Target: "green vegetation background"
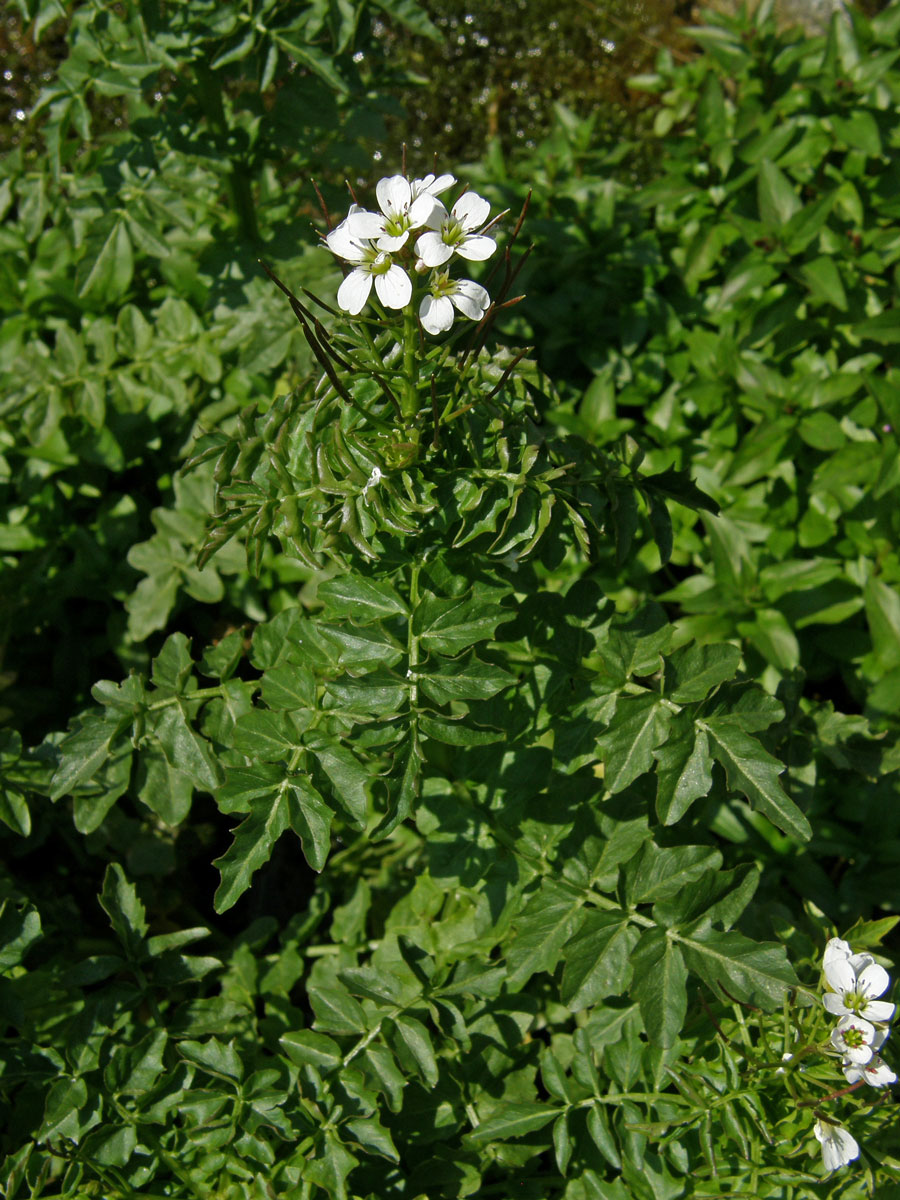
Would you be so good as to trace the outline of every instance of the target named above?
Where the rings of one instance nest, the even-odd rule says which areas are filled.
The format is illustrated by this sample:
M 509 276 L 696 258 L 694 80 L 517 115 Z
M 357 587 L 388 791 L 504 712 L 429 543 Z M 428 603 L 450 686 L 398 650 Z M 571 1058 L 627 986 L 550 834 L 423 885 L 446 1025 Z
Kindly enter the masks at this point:
M 83 990 L 124 986 L 96 964 L 112 954 L 108 915 L 122 939 L 144 924 L 161 938 L 192 926 L 210 928 L 216 958 L 169 962 L 159 985 L 181 999 L 184 1028 L 231 1037 L 241 1004 L 266 1020 L 298 1003 L 308 965 L 340 943 L 360 953 L 393 921 L 419 869 L 412 841 L 358 862 L 341 851 L 320 881 L 284 841 L 235 907 L 218 914 L 211 903 L 232 824 L 201 787 L 170 782 L 166 805 L 149 808 L 129 775 L 76 779 L 74 800 L 49 801 L 63 733 L 91 706 L 94 683 L 148 670 L 176 630 L 218 671 L 252 629 L 293 605 L 310 572 L 269 542 L 256 578 L 234 542 L 197 567 L 213 501 L 213 467 L 182 471 L 203 432 L 235 429 L 240 409 L 297 387 L 314 369 L 292 314 L 257 265 L 264 256 L 285 279 L 330 299 L 339 275 L 320 245 L 314 177 L 333 213 L 346 206 L 345 178 L 361 189 L 399 168 L 401 141 L 417 173 L 437 162 L 505 209 L 532 195 L 525 233 L 535 247 L 519 279 L 528 297 L 508 315 L 502 334 L 513 350 L 529 346 L 544 380 L 540 419 L 607 449 L 639 446 L 648 471 L 685 470 L 721 510 L 713 517 L 676 504 L 669 536 L 627 498 L 591 579 L 621 614 L 653 612 L 673 627 L 671 651 L 691 641 L 739 646 L 745 673 L 783 706 L 765 745 L 790 766 L 790 795 L 809 816 L 814 836 L 805 846 L 714 796 L 696 819 L 729 869 L 753 862 L 762 882 L 740 928 L 754 937 L 783 939 L 797 959 L 815 956 L 823 922 L 875 921 L 900 905 L 897 726 L 900 715 L 900 363 L 900 51 L 900 6 L 835 18 L 820 35 L 782 28 L 763 12 L 686 28 L 696 15 L 668 7 L 530 2 L 466 5 L 411 0 L 152 4 L 23 0 L 4 13 L 0 263 L 0 816 L 5 854 L 0 879 L 10 951 L 1 996 L 10 1059 L 0 1089 L 9 1108 L 0 1174 L 10 1196 L 71 1194 L 128 1194 L 128 1147 L 112 1116 L 82 1144 L 112 1176 L 65 1164 L 61 1144 L 92 1129 L 89 1050 L 65 1092 L 52 1092 L 67 1038 L 90 1038 Z M 404 1152 L 418 1173 L 389 1194 L 498 1194 L 513 1177 L 522 1196 L 618 1197 L 622 1128 L 573 1132 L 595 1147 L 567 1186 L 560 1138 L 533 1116 L 451 1155 L 419 1131 Z M 636 1196 L 710 1195 L 672 1152 L 627 1184 Z M 339 1197 L 387 1187 L 328 1147 L 323 1172 L 302 1184 Z M 277 1085 L 256 1076 L 242 1102 L 259 1116 L 243 1196 L 269 1167 L 266 1128 L 293 1137 L 256 1095 Z M 832 1185 L 800 1176 L 753 1183 L 757 1195 L 828 1195 Z M 216 1140 L 194 1139 L 208 1156 L 205 1195 L 228 1195 Z M 648 1064 L 605 1061 L 603 1070 L 626 1090 Z M 225 1080 L 239 1068 L 191 1049 L 187 1059 Z M 131 1029 L 113 997 L 104 1026 L 127 1044 Z M 548 968 L 528 1000 L 552 1012 Z M 217 1101 L 197 1099 L 198 1128 L 215 1123 Z M 292 1060 L 307 1066 L 332 1050 L 313 1041 Z M 747 1135 L 731 1132 L 725 1160 L 740 1161 Z M 370 1128 L 360 1141 L 389 1164 L 391 1155 Z M 885 1134 L 880 1161 L 896 1165 L 897 1143 Z M 415 1061 L 416 1027 L 400 1031 Z M 529 1029 L 528 1005 L 508 1019 Z M 554 1093 L 546 1066 L 538 1100 Z

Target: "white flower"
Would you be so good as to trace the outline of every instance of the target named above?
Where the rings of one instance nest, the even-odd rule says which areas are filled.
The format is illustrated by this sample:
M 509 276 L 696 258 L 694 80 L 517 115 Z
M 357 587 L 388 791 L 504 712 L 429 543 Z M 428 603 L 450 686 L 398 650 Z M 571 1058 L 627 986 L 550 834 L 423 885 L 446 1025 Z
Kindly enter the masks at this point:
M 409 182 L 403 175 L 394 175 L 380 180 L 376 186 L 376 192 L 381 214 L 370 212 L 354 206 L 347 220 L 351 234 L 357 238 L 372 239 L 379 250 L 387 252 L 399 250 L 407 241 L 411 230 L 420 228 L 430 222 L 436 209 L 443 211 L 443 207 L 428 190 L 422 189 L 414 196 Z
M 827 1011 L 837 1016 L 854 1015 L 881 1022 L 888 1021 L 893 1017 L 895 1004 L 875 999 L 885 992 L 890 985 L 890 978 L 887 972 L 867 954 L 851 955 L 849 946 L 838 939 L 831 939 L 826 948 L 824 962 L 824 973 L 831 991 L 824 993 L 823 1004 Z
M 826 945 L 823 957 L 823 964 L 826 968 L 833 959 L 843 959 L 852 957 L 852 952 L 851 948 L 847 942 L 838 938 L 831 938 Z
M 386 307 L 398 309 L 409 303 L 412 293 L 412 283 L 403 268 L 393 263 L 390 254 L 380 250 L 368 239 L 356 235 L 351 224 L 361 211 L 357 205 L 352 205 L 347 218 L 326 236 L 326 244 L 337 256 L 357 265 L 343 281 L 338 291 L 337 300 L 340 307 L 352 315 L 357 315 L 365 305 L 374 282 L 377 296 Z
M 429 333 L 435 335 L 451 328 L 454 320 L 454 307 L 469 319 L 477 321 L 483 317 L 490 303 L 490 297 L 486 289 L 474 281 L 466 279 L 454 280 L 445 272 L 434 276 L 429 284 L 430 292 L 422 299 L 419 309 L 419 316 L 424 329 Z
M 859 1146 L 855 1139 L 843 1128 L 823 1120 L 818 1120 L 813 1128 L 815 1136 L 822 1146 L 822 1152 L 825 1169 L 830 1172 L 851 1162 L 859 1156 Z
M 848 1082 L 852 1084 L 862 1080 L 874 1087 L 880 1087 L 897 1082 L 897 1076 L 884 1062 L 876 1052 L 881 1048 L 888 1035 L 888 1030 L 876 1030 L 871 1043 L 873 1054 L 869 1062 L 861 1065 L 853 1062 L 850 1058 L 845 1058 L 842 1062 L 842 1070 Z
M 873 1056 L 873 1043 L 877 1032 L 874 1026 L 864 1019 L 851 1016 L 843 1016 L 831 1034 L 831 1043 L 843 1054 L 845 1062 L 856 1065 L 868 1063 Z
M 496 243 L 492 237 L 474 232 L 486 223 L 490 212 L 490 203 L 475 193 L 465 193 L 454 204 L 449 215 L 440 201 L 435 201 L 434 211 L 428 222 L 433 230 L 420 235 L 415 244 L 415 251 L 428 267 L 437 267 L 448 261 L 454 252 L 471 261 L 481 261 L 489 257 L 496 248 Z
M 417 199 L 420 194 L 427 194 L 434 198 L 457 181 L 452 174 L 445 174 L 436 177 L 433 173 L 429 173 L 425 177 L 413 179 L 411 183 L 411 192 L 413 200 Z

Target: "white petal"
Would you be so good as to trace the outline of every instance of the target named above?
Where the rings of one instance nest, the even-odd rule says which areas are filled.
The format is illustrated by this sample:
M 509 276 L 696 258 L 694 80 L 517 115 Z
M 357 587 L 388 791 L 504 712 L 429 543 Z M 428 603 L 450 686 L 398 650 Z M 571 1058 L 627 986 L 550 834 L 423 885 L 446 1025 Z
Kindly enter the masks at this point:
M 445 221 L 450 219 L 446 208 L 440 200 L 432 197 L 432 210 L 430 216 L 426 219 L 425 224 L 431 229 L 439 230 Z
M 387 252 L 395 251 L 399 249 L 407 242 L 409 235 L 408 231 L 399 235 L 393 236 L 385 234 L 378 238 L 375 244 L 379 250 Z
M 471 231 L 486 223 L 490 213 L 490 205 L 488 201 L 474 193 L 469 192 L 462 195 L 453 205 L 452 214 L 460 223 L 465 231 Z
M 354 238 L 361 239 L 375 238 L 384 232 L 385 221 L 383 215 L 374 213 L 361 209 L 349 214 L 345 222 Z
M 850 955 L 849 961 L 858 977 L 864 967 L 874 962 L 873 958 L 870 954 L 860 953 L 862 954 Z
M 439 175 L 436 179 L 432 176 L 428 177 L 432 180 L 427 186 L 427 190 L 433 195 L 438 195 L 457 181 L 452 174 L 448 174 Z
M 842 1063 L 842 1069 L 848 1083 L 852 1084 L 857 1082 L 864 1077 L 864 1068 L 853 1063 L 848 1059 L 845 1058 Z
M 833 938 L 828 941 L 825 948 L 823 960 L 825 967 L 834 959 L 849 958 L 852 952 L 848 943 L 841 939 L 837 938 Z
M 432 215 L 438 206 L 443 212 L 443 205 L 433 197 L 426 193 L 417 197 L 409 207 L 408 216 L 412 227 L 416 228 L 426 225 L 436 228 L 440 226 L 440 219 L 437 226 L 432 225 Z
M 393 264 L 385 274 L 375 275 L 375 286 L 378 297 L 385 306 L 397 309 L 402 308 L 409 303 L 412 293 L 412 284 L 406 272 L 400 266 Z
M 893 1017 L 895 1010 L 895 1004 L 884 1001 L 876 1000 L 866 1002 L 863 1011 L 866 1019 L 871 1021 L 886 1022 L 890 1021 Z
M 437 232 L 428 232 L 420 236 L 415 243 L 415 250 L 417 254 L 423 261 L 427 267 L 436 267 L 449 260 L 452 255 L 452 248 L 444 243 L 442 237 Z
M 451 295 L 452 302 L 458 310 L 471 320 L 480 320 L 491 302 L 488 292 L 480 285 L 470 280 L 462 279 L 457 282 L 456 291 Z
M 453 306 L 447 296 L 436 297 L 427 294 L 420 303 L 419 314 L 422 325 L 428 333 L 435 335 L 452 327 L 454 317 Z
M 471 261 L 483 261 L 492 255 L 496 249 L 496 242 L 491 237 L 483 235 L 468 235 L 455 248 L 460 256 Z
M 361 268 L 356 268 L 343 281 L 337 293 L 338 306 L 352 315 L 357 315 L 363 308 L 368 298 L 372 284 L 372 275 Z
M 358 262 L 363 261 L 365 254 L 365 249 L 358 239 L 352 235 L 348 226 L 348 217 L 326 236 L 326 243 L 329 249 L 338 256 L 352 262 Z
M 859 1146 L 853 1137 L 844 1129 L 837 1127 L 831 1127 L 831 1134 L 822 1142 L 824 1164 L 827 1170 L 831 1171 L 847 1164 L 859 1156 Z
M 895 1083 L 897 1079 L 896 1075 L 879 1056 L 874 1056 L 870 1063 L 863 1069 L 862 1076 L 870 1086 L 880 1087 Z
M 852 1017 L 853 1015 L 850 1010 L 844 1002 L 844 997 L 836 992 L 826 992 L 822 999 L 826 1012 L 830 1012 L 833 1017 Z
M 855 990 L 856 982 L 856 974 L 848 959 L 835 959 L 830 961 L 825 968 L 825 976 L 830 987 L 836 992 L 841 993 Z
M 404 212 L 409 206 L 411 195 L 409 182 L 401 175 L 395 175 L 380 180 L 376 186 L 376 194 L 380 208 L 388 216 Z
M 879 965 L 872 962 L 863 969 L 859 975 L 857 982 L 857 990 L 872 998 L 882 995 L 890 985 L 890 978 L 887 972 Z

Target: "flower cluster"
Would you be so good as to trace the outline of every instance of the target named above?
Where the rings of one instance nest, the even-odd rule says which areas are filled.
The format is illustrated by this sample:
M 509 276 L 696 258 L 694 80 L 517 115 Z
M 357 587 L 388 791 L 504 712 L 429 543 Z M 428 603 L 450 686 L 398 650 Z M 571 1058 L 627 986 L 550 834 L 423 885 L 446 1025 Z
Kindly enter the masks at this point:
M 854 954 L 846 941 L 833 937 L 826 945 L 823 963 L 824 974 L 828 988 L 823 997 L 824 1008 L 838 1020 L 830 1036 L 831 1046 L 840 1053 L 843 1073 L 851 1086 L 863 1081 L 874 1087 L 882 1087 L 896 1082 L 897 1077 L 878 1054 L 889 1033 L 888 1024 L 895 1013 L 895 1004 L 878 998 L 888 990 L 891 981 L 888 973 L 868 954 Z M 859 1145 L 846 1129 L 819 1118 L 813 1131 L 821 1144 L 825 1167 L 829 1172 L 858 1158 Z
M 447 266 L 454 255 L 470 261 L 483 261 L 494 253 L 497 243 L 488 235 L 490 203 L 474 193 L 464 192 L 448 210 L 438 197 L 456 182 L 453 174 L 431 175 L 410 180 L 400 174 L 380 179 L 375 190 L 380 212 L 370 212 L 354 203 L 343 221 L 324 238 L 329 250 L 353 267 L 337 291 L 338 306 L 355 317 L 365 307 L 374 285 L 376 297 L 386 308 L 404 309 L 418 301 L 418 315 L 424 329 L 433 336 L 452 328 L 456 310 L 471 320 L 481 320 L 491 302 L 485 287 L 469 279 L 452 279 Z

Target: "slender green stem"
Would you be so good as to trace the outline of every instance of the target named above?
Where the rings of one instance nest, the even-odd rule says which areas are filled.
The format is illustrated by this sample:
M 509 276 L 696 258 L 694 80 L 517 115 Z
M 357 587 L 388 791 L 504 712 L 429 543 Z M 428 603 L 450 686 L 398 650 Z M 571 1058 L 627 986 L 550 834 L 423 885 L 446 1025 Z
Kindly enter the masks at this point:
M 404 311 L 403 334 L 403 391 L 401 399 L 402 416 L 408 421 L 416 417 L 419 409 L 417 356 L 418 328 L 413 306 L 411 303 Z

